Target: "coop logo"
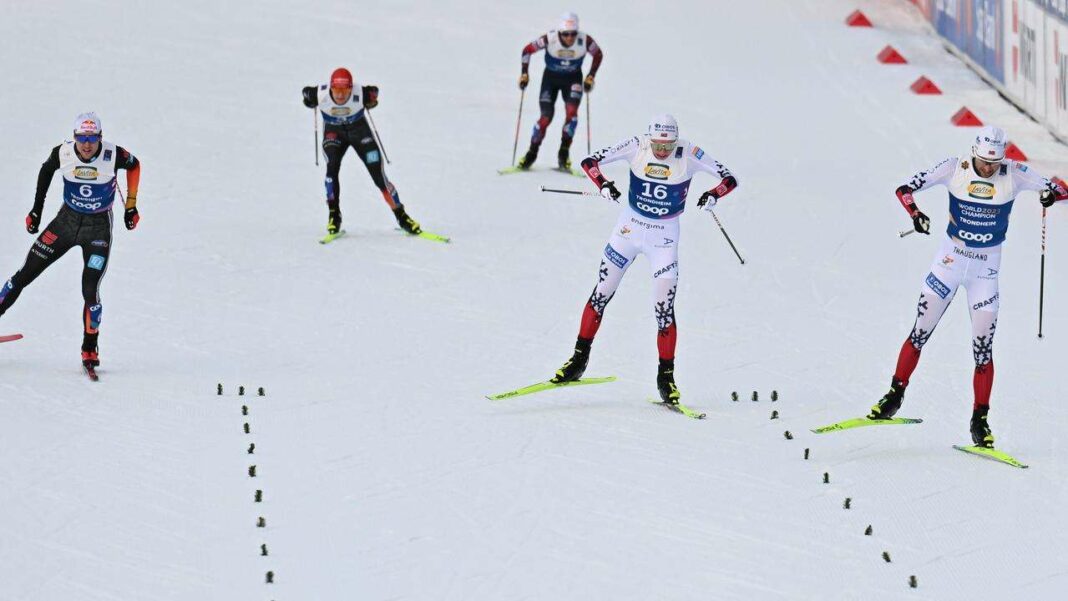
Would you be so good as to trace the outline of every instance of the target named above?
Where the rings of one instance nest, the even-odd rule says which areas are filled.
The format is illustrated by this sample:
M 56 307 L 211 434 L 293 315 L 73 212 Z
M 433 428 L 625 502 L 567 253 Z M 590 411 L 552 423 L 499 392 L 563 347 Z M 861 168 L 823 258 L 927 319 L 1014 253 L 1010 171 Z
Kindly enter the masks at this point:
M 963 240 L 968 241 L 972 241 L 980 243 L 985 243 L 991 241 L 995 235 L 991 233 L 980 234 L 963 230 L 958 230 L 958 237 Z
M 977 199 L 988 200 L 993 198 L 996 193 L 995 187 L 991 184 L 987 182 L 977 181 L 972 181 L 968 186 L 967 191 L 969 196 Z
M 87 166 L 83 166 L 77 167 L 73 170 L 73 178 L 81 180 L 96 180 L 98 176 L 98 171 L 95 167 Z
M 646 213 L 653 215 L 662 216 L 666 215 L 669 211 L 669 209 L 665 207 L 655 207 L 645 203 L 641 202 L 637 202 L 636 207 L 640 210 Z
M 671 175 L 671 170 L 669 166 L 661 164 L 649 163 L 645 169 L 645 175 L 651 179 L 662 180 L 667 180 Z

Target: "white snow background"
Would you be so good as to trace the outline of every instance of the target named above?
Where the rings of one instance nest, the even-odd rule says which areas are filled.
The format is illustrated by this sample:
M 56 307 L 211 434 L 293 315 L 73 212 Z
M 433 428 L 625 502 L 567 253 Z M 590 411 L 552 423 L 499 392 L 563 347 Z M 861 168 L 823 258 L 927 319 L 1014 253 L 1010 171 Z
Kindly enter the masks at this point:
M 963 105 L 1004 128 L 1044 174 L 1068 173 L 1065 149 L 951 57 L 906 1 L 775 0 L 545 4 L 518 2 L 152 2 L 7 0 L 0 23 L 0 182 L 0 278 L 15 272 L 33 240 L 23 229 L 40 165 L 83 110 L 99 111 L 107 137 L 143 161 L 138 230 L 116 227 L 112 263 L 104 283 L 100 384 L 79 374 L 80 262 L 75 251 L 44 274 L 0 321 L 0 331 L 25 333 L 25 340 L 0 346 L 0 601 L 175 599 L 277 600 L 852 599 L 1057 599 L 1068 589 L 1063 364 L 1068 346 L 1068 208 L 1050 210 L 1045 339 L 1036 340 L 1040 209 L 1034 193 L 1019 197 L 1005 250 L 991 422 L 1000 445 L 1033 466 L 1021 471 L 951 450 L 968 439 L 972 365 L 966 304 L 958 298 L 927 347 L 900 414 L 925 418 L 923 425 L 813 436 L 808 428 L 863 414 L 886 388 L 947 215 L 944 190 L 917 196 L 937 234 L 897 238 L 910 224 L 892 192 L 914 172 L 967 149 L 975 130 L 952 127 L 947 118 Z M 597 198 L 541 194 L 539 184 L 593 189 L 586 181 L 545 170 L 504 177 L 515 127 L 520 49 L 571 7 L 606 52 L 591 104 L 594 143 L 604 146 L 643 131 L 651 114 L 671 111 L 687 137 L 734 170 L 741 184 L 716 210 L 748 263 L 739 265 L 710 217 L 692 206 L 683 219 L 677 376 L 684 399 L 709 415 L 700 423 L 652 406 L 656 356 L 648 264 L 639 259 L 608 309 L 587 375 L 617 375 L 620 381 L 493 403 L 484 396 L 547 378 L 567 357 L 618 207 Z M 354 153 L 342 166 L 342 203 L 349 236 L 324 248 L 323 167 L 314 167 L 311 113 L 300 102 L 300 87 L 321 82 L 340 64 L 382 92 L 374 117 L 391 160 L 388 170 L 413 218 L 455 240 L 450 246 L 403 237 Z M 521 152 L 535 117 L 541 58 L 535 58 L 523 115 Z M 923 73 L 946 91 L 939 97 L 913 96 L 907 86 Z M 552 164 L 564 111 L 560 104 L 539 165 Z M 883 67 L 873 57 L 891 42 L 911 64 Z M 847 28 L 842 19 L 859 6 L 878 24 L 875 29 Z M 584 108 L 573 155 L 577 164 L 586 146 Z M 58 210 L 60 184 L 53 181 L 44 219 Z M 716 183 L 699 175 L 696 191 Z

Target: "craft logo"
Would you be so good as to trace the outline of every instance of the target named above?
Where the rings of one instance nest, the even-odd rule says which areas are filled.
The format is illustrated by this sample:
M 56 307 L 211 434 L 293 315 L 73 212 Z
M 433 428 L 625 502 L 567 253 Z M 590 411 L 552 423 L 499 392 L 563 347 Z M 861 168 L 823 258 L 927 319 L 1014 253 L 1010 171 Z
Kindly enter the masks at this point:
M 84 180 L 96 180 L 98 176 L 98 171 L 95 167 L 87 166 L 81 166 L 79 167 L 75 167 L 73 171 L 73 175 L 75 179 Z
M 996 193 L 995 187 L 991 184 L 987 182 L 977 181 L 972 181 L 968 186 L 967 190 L 970 197 L 978 199 L 987 200 L 992 199 Z
M 649 163 L 645 169 L 645 175 L 651 179 L 666 180 L 671 176 L 671 170 L 669 166 L 661 164 Z

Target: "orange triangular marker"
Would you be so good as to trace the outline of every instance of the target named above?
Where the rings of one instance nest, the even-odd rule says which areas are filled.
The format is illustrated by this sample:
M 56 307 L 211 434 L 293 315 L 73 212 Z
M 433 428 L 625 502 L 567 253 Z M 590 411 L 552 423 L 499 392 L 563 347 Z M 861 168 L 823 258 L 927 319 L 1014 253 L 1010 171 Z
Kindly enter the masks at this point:
M 888 45 L 877 55 L 878 62 L 885 64 L 907 64 L 907 60 L 895 49 L 892 46 Z
M 1024 162 L 1028 160 L 1027 157 L 1020 148 L 1010 141 L 1007 145 L 1005 153 L 1006 158 L 1016 161 Z
M 855 27 L 873 27 L 872 23 L 863 12 L 858 9 L 849 15 L 845 21 L 848 26 Z

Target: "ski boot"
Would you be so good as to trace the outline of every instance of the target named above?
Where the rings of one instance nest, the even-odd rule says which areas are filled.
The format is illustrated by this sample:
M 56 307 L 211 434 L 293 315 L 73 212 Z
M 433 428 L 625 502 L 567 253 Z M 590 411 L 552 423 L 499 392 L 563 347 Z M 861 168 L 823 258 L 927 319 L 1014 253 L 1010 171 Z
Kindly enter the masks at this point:
M 892 378 L 890 390 L 872 407 L 867 419 L 888 419 L 894 416 L 899 409 L 903 401 L 903 397 L 905 390 L 905 384 L 896 378 Z
M 537 157 L 539 149 L 539 145 L 534 145 L 532 144 L 524 156 L 520 160 L 517 165 L 518 168 L 524 170 L 529 170 L 535 161 Z
M 657 377 L 657 386 L 662 402 L 666 404 L 677 405 L 681 398 L 681 394 L 675 383 L 673 374 L 674 368 L 674 361 L 661 359 L 659 365 Z
M 987 421 L 987 415 L 989 410 L 989 406 L 983 406 L 973 410 L 973 414 L 971 418 L 970 429 L 973 442 L 976 446 L 986 448 L 994 448 L 994 437 Z
M 402 205 L 398 205 L 393 211 L 399 227 L 406 232 L 413 235 L 417 235 L 421 233 L 421 225 L 409 216 Z
M 557 370 L 550 382 L 557 384 L 579 380 L 584 373 L 588 364 L 592 340 L 586 340 L 579 338 L 576 343 L 573 355 L 561 368 Z
M 329 211 L 327 230 L 330 235 L 336 234 L 340 231 L 342 220 L 340 209 L 333 209 Z
M 88 368 L 92 368 L 94 369 L 100 365 L 98 354 L 97 350 L 90 351 L 82 350 L 81 355 L 83 367 Z
M 561 146 L 558 153 L 558 168 L 562 171 L 571 171 L 571 161 L 569 157 L 569 147 Z

